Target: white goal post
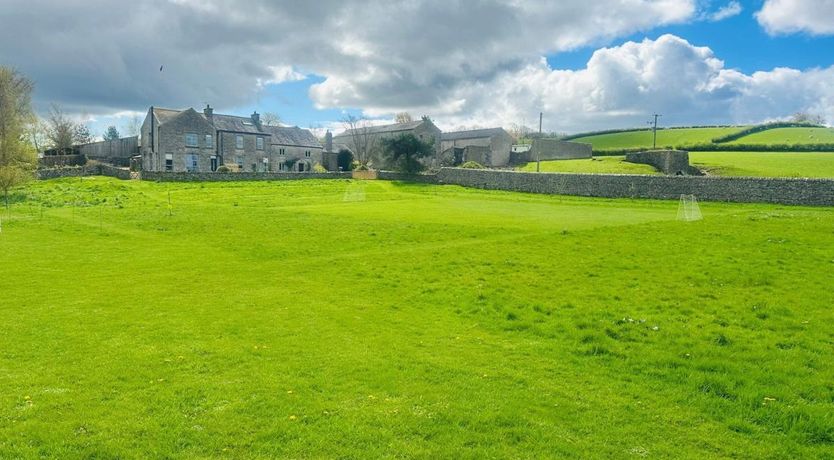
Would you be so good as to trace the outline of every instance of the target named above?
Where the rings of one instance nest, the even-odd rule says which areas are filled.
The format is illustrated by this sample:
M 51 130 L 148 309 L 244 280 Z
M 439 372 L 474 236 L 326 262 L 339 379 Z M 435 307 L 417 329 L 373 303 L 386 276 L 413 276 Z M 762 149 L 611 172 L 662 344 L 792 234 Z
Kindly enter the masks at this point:
M 694 195 L 681 195 L 678 208 L 677 217 L 678 221 L 690 222 L 702 220 L 703 218 L 697 199 Z

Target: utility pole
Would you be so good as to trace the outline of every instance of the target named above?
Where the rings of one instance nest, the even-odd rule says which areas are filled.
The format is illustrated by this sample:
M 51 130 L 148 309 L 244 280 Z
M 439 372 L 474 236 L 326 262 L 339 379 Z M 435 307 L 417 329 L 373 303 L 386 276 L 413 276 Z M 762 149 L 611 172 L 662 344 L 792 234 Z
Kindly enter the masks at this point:
M 657 145 L 657 134 L 658 118 L 663 116 L 659 114 L 653 114 L 654 119 L 653 123 L 652 121 L 647 122 L 649 125 L 653 125 L 653 149 L 656 149 Z
M 543 112 L 540 112 L 539 129 L 539 139 L 543 138 L 542 137 L 542 130 Z M 537 152 L 537 172 L 540 172 L 540 153 L 538 149 Z M 541 142 L 540 140 L 540 144 L 541 146 Z

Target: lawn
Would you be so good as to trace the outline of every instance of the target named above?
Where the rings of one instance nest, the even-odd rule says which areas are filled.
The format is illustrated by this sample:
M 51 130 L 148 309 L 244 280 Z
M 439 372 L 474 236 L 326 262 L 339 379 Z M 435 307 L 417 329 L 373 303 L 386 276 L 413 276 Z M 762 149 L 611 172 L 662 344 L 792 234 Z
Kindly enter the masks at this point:
M 247 183 L 168 184 L 89 178 L 40 182 L 15 195 L 10 217 L 4 212 L 0 250 L 0 458 L 544 458 L 705 457 L 805 458 L 830 456 L 834 447 L 834 309 L 834 214 L 829 209 L 702 203 L 703 222 L 677 222 L 675 202 L 573 198 L 384 182 L 310 181 Z
M 547 161 L 541 161 L 540 172 L 596 173 L 599 174 L 605 173 L 614 174 L 660 174 L 656 169 L 649 165 L 630 163 L 624 161 L 625 156 L 604 156 L 590 159 Z M 520 170 L 535 172 L 537 169 L 537 165 L 534 161 L 519 168 Z
M 735 133 L 744 130 L 744 126 L 738 127 L 706 128 L 676 128 L 657 130 L 657 147 L 676 146 L 710 143 L 715 138 Z M 652 130 L 646 131 L 633 131 L 599 135 L 574 139 L 570 141 L 593 144 L 594 151 L 638 148 L 651 148 L 653 144 L 653 137 Z
M 834 144 L 834 128 L 779 128 L 760 132 L 746 136 L 729 143 L 732 144 L 751 144 L 756 145 L 760 144 L 764 145 L 781 144 L 789 145 L 806 144 Z
M 733 176 L 785 177 L 834 178 L 834 153 L 822 152 L 809 153 L 805 152 L 690 152 L 690 163 L 712 175 Z

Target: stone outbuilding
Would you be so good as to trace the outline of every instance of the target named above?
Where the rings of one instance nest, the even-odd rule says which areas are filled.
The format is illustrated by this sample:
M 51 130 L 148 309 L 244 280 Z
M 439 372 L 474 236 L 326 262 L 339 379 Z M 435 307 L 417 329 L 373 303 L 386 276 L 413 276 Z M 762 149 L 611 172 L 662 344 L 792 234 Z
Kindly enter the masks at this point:
M 344 146 L 358 159 L 364 154 L 371 165 L 377 169 L 389 169 L 393 167 L 385 157 L 382 145 L 382 139 L 392 138 L 405 134 L 411 134 L 423 141 L 431 143 L 436 151 L 432 157 L 421 159 L 425 166 L 430 167 L 440 166 L 441 140 L 441 131 L 428 117 L 424 117 L 420 120 L 410 122 L 376 126 L 365 126 L 347 130 L 333 137 L 333 144 Z
M 442 149 L 444 158 L 449 157 L 453 158 L 453 164 L 458 165 L 470 161 L 475 161 L 485 166 L 496 167 L 508 166 L 510 159 L 510 154 L 514 141 L 511 135 L 502 128 L 472 130 L 442 133 Z

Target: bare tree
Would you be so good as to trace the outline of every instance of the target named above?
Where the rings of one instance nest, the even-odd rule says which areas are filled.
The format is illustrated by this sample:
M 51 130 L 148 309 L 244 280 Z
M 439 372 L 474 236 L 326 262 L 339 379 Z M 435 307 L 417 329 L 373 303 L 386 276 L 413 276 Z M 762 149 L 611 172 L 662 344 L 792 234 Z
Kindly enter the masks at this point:
M 532 129 L 525 125 L 521 124 L 512 124 L 508 132 L 518 141 L 522 141 L 521 140 L 529 137 L 532 132 Z
M 361 165 L 368 165 L 370 160 L 370 154 L 376 146 L 377 142 L 377 137 L 372 130 L 372 125 L 369 120 L 352 115 L 348 115 L 341 119 L 347 133 L 351 138 L 353 146 L 355 158 Z
M 791 117 L 791 121 L 797 123 L 807 123 L 821 125 L 825 125 L 825 119 L 820 115 L 802 111 L 796 113 Z
M 123 127 L 123 131 L 126 136 L 137 136 L 140 134 L 141 124 L 141 120 L 139 116 L 134 113 L 130 117 Z
M 277 113 L 273 112 L 266 112 L 260 116 L 260 120 L 262 125 L 267 126 L 280 126 L 282 121 L 280 117 Z
M 92 137 L 87 126 L 82 123 L 73 120 L 64 114 L 60 106 L 53 104 L 51 108 L 47 121 L 47 137 L 50 148 L 57 150 L 59 154 L 66 154 L 72 151 L 73 146 L 92 142 Z
M 400 112 L 395 115 L 395 122 L 398 123 L 408 123 L 413 121 L 413 117 L 407 112 Z

